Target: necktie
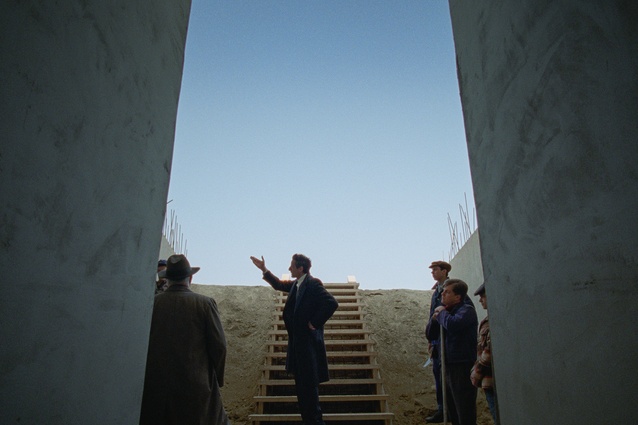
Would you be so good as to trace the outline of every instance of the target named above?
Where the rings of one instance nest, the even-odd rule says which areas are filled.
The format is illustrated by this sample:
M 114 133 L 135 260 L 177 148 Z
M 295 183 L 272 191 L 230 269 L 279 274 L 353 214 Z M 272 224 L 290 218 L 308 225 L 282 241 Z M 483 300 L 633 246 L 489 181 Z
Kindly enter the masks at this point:
M 289 294 L 289 297 L 292 303 L 293 301 L 296 309 L 297 302 L 296 300 L 297 292 L 297 282 L 295 282 Z
M 295 311 L 299 303 L 301 296 L 301 289 L 299 286 L 301 282 L 297 281 L 295 285 L 295 287 L 297 287 L 295 302 Z

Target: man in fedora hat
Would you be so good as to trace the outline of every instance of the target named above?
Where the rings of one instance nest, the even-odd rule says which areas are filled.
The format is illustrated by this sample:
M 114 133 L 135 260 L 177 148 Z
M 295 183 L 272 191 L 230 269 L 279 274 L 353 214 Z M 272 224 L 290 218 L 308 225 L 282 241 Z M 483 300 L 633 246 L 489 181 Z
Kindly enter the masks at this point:
M 199 271 L 200 267 L 192 267 L 184 255 L 173 255 L 168 258 L 166 269 L 158 273 L 159 278 L 166 278 L 169 286 L 166 291 L 155 296 L 150 335 L 140 421 L 140 425 L 161 425 L 206 424 L 225 425 L 230 424 L 223 407 L 219 388 L 223 386 L 226 351 L 226 340 L 216 303 L 213 299 L 193 292 L 189 289 L 193 275 Z

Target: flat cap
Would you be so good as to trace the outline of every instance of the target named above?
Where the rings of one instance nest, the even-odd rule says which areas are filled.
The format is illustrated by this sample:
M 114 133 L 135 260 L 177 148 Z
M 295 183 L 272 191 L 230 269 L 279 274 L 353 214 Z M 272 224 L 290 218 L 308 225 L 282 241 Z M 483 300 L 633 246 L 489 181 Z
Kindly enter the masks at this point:
M 451 271 L 452 267 L 448 262 L 442 261 L 433 261 L 429 267 L 429 268 L 438 267 L 442 269 L 446 270 L 449 272 Z

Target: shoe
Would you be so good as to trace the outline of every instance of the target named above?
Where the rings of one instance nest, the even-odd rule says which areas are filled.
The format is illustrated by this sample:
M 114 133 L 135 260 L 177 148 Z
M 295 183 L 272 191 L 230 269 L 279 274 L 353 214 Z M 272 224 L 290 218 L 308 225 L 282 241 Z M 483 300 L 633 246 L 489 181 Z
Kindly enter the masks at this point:
M 428 423 L 442 423 L 444 418 L 443 412 L 439 410 L 432 415 L 425 418 L 425 422 Z

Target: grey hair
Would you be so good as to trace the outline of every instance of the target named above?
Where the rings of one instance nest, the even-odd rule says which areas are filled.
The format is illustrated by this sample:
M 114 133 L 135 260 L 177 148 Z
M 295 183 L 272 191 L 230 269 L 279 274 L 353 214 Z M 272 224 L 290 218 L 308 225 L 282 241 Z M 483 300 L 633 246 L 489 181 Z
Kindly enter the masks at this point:
M 189 285 L 191 276 L 190 276 L 185 277 L 185 278 L 177 280 L 173 280 L 167 279 L 168 281 L 169 286 L 178 285 L 183 285 L 187 286 Z

